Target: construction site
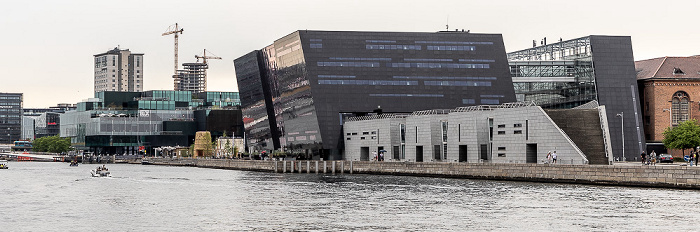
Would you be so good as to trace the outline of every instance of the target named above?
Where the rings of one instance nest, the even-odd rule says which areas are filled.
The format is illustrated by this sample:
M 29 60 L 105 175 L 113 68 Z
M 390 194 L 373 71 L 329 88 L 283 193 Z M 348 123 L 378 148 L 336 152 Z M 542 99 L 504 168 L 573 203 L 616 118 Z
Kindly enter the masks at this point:
M 163 36 L 174 35 L 174 75 L 173 73 L 174 87 L 174 91 L 190 91 L 193 93 L 207 92 L 207 70 L 208 68 L 207 59 L 216 59 L 221 60 L 222 58 L 211 54 L 207 55 L 207 50 L 204 48 L 202 55 L 195 55 L 196 62 L 192 63 L 182 63 L 183 69 L 179 69 L 178 56 L 178 41 L 179 35 L 183 33 L 185 30 L 176 23 L 176 24 L 170 26 L 162 35 Z M 200 58 L 202 61 L 200 64 Z

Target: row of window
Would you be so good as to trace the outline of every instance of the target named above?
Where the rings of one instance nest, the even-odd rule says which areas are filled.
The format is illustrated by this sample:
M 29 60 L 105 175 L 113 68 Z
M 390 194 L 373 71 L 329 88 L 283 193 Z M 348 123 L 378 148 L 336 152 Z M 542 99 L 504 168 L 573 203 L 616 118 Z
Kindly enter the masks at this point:
M 364 61 L 391 61 L 391 58 L 365 58 L 347 57 L 331 57 L 328 59 L 333 60 L 347 60 Z
M 22 97 L 16 96 L 17 97 L 9 96 L 11 97 L 2 96 L 1 98 L 0 96 L 0 100 L 20 100 L 21 98 Z
M 502 98 L 506 96 L 502 95 L 480 95 L 480 97 L 485 98 Z
M 0 112 L 15 112 L 15 113 L 19 112 L 19 109 L 16 108 L 14 109 L 0 108 Z
M 430 86 L 492 86 L 492 83 L 487 81 L 424 81 L 424 84 Z
M 323 45 L 319 43 L 312 43 L 311 45 L 310 43 L 310 48 L 323 48 Z
M 500 104 L 498 99 L 480 99 L 480 104 L 487 105 L 495 105 Z M 465 104 L 472 105 L 476 104 L 476 103 L 475 99 L 462 99 L 462 103 Z
M 5 117 L 14 118 L 18 118 L 21 116 L 19 115 L 8 115 L 0 114 L 0 117 Z
M 495 60 L 485 59 L 459 59 L 460 62 L 492 62 L 490 63 L 495 62 Z
M 517 124 L 513 124 L 513 127 L 522 127 L 522 124 L 520 123 L 515 123 Z M 496 126 L 499 128 L 504 128 L 507 126 L 504 124 L 500 124 Z
M 390 63 L 391 67 L 408 68 L 448 68 L 463 69 L 490 68 L 489 64 L 463 64 L 443 63 Z
M 434 46 L 427 46 L 427 50 L 450 51 L 475 51 L 475 46 L 461 46 L 441 45 L 436 45 Z
M 418 81 L 397 81 L 375 80 L 320 80 L 319 79 L 318 84 L 335 85 L 418 85 Z
M 13 106 L 11 105 L 18 106 L 21 104 L 19 102 L 0 102 L 0 105 L 6 105 Z
M 356 78 L 356 76 L 348 75 L 318 75 L 318 78 Z
M 436 76 L 393 76 L 393 78 L 398 79 L 426 79 L 447 80 L 497 80 L 497 78 L 495 77 L 456 77 Z
M 442 94 L 369 94 L 369 96 L 374 97 L 444 97 L 444 95 Z
M 420 45 L 372 45 L 368 44 L 367 46 L 366 44 L 366 49 L 371 50 L 422 50 L 422 46 Z
M 522 130 L 516 130 L 515 129 L 514 134 L 522 134 Z M 505 135 L 506 133 L 506 131 L 498 131 L 498 135 Z
M 493 42 L 472 42 L 454 41 L 417 41 L 414 43 L 421 44 L 460 44 L 479 45 L 493 45 Z
M 380 64 L 377 62 L 317 62 L 317 65 L 323 67 L 329 67 L 327 66 L 336 67 L 380 67 Z

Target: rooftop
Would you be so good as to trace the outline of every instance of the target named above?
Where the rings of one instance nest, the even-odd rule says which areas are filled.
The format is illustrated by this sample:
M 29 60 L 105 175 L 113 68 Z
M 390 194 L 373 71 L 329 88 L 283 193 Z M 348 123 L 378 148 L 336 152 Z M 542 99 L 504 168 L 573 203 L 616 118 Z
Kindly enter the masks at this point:
M 680 57 L 670 57 L 662 57 L 637 61 L 635 63 L 635 67 L 637 74 L 637 79 L 671 79 L 700 78 L 700 56 Z

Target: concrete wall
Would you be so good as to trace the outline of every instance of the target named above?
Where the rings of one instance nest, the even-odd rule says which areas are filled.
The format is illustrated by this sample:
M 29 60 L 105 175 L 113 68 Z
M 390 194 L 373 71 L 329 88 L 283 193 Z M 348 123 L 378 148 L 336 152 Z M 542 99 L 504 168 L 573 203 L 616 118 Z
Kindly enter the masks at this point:
M 152 159 L 150 163 L 161 165 L 185 166 L 273 172 L 284 173 L 317 173 L 327 173 L 404 175 L 503 180 L 566 183 L 597 184 L 608 185 L 683 188 L 700 189 L 700 167 L 674 166 L 625 166 L 603 165 L 567 165 L 533 164 L 476 163 L 432 162 L 390 162 L 356 161 L 266 161 L 228 160 L 186 159 L 179 160 L 161 159 Z

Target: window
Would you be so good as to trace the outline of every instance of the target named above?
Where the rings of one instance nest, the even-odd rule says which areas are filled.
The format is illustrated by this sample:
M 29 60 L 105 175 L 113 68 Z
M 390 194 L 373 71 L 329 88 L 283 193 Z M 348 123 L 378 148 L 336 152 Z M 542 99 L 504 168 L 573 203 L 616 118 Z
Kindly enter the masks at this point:
M 506 154 L 504 153 L 498 153 L 498 157 L 506 157 Z
M 522 124 L 520 123 L 515 123 L 517 124 L 514 124 L 514 127 L 518 128 L 516 127 L 522 127 Z
M 361 134 L 366 135 L 370 134 L 368 133 L 370 132 L 364 132 Z
M 498 131 L 499 136 L 500 135 L 502 135 L 506 134 L 505 131 Z
M 348 137 L 347 140 L 351 140 L 352 139 Z
M 522 134 L 522 130 L 516 130 L 515 129 L 514 134 Z
M 682 122 L 689 120 L 689 98 L 688 94 L 682 91 L 679 91 L 673 94 L 672 101 L 672 125 L 677 125 Z
M 365 137 L 360 137 L 361 140 L 365 140 Z
M 499 123 L 498 128 L 505 128 L 505 124 L 500 124 Z
M 506 149 L 506 147 L 498 147 L 498 150 L 501 151 L 505 151 Z

